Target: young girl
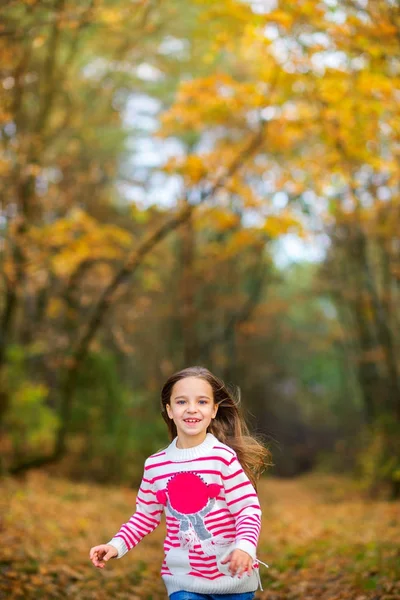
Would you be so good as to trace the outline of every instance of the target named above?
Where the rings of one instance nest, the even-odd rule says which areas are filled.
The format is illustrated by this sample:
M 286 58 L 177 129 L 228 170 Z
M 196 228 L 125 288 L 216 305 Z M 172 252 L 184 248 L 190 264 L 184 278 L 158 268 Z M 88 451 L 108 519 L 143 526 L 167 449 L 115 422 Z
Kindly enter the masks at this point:
M 156 528 L 165 512 L 167 533 L 164 544 L 165 558 L 161 570 L 161 574 L 171 600 L 251 600 L 260 583 L 256 552 L 261 523 L 261 510 L 255 487 L 258 476 L 269 462 L 269 452 L 249 435 L 236 403 L 222 381 L 202 367 L 191 367 L 172 375 L 165 384 L 161 393 L 162 415 L 167 424 L 172 442 L 166 449 L 151 456 L 145 461 L 144 474 L 137 496 L 136 511 L 108 543 L 90 548 L 90 559 L 96 567 L 103 568 L 110 558 L 120 558 L 139 543 L 142 538 Z

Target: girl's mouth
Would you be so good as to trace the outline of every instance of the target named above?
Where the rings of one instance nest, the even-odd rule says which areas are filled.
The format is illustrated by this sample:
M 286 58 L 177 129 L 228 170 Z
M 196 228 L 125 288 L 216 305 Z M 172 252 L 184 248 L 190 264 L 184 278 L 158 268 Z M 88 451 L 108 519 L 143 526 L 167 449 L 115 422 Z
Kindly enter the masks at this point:
M 184 419 L 185 424 L 186 423 L 195 424 L 200 422 L 200 419 Z

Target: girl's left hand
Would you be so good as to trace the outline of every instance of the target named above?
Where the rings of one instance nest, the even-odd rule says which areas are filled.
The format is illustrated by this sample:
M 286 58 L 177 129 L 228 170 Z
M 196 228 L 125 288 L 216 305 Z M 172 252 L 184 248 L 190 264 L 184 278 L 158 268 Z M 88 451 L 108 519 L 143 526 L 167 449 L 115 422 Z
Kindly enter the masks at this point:
M 246 573 L 250 576 L 252 573 L 253 558 L 245 551 L 238 549 L 234 549 L 228 556 L 225 560 L 221 561 L 222 564 L 225 564 L 229 562 L 229 570 L 233 578 L 236 574 L 240 578 Z

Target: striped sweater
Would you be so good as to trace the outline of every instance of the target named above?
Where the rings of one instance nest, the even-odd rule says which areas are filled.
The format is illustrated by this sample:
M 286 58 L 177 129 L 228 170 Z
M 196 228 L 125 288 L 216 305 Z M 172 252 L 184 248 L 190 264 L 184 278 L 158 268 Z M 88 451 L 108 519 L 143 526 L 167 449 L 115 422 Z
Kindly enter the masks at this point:
M 162 513 L 165 512 L 167 532 L 164 544 L 165 557 L 162 565 L 161 574 L 169 595 L 180 590 L 209 594 L 237 593 L 255 591 L 258 587 L 259 577 L 256 550 L 261 524 L 261 513 L 259 501 L 255 490 L 242 468 L 233 450 L 209 433 L 203 443 L 190 449 L 179 449 L 176 445 L 177 438 L 164 450 L 149 457 L 145 463 L 144 474 L 137 496 L 135 513 L 120 529 L 109 543 L 117 549 L 119 558 L 138 544 L 143 537 L 155 529 L 160 522 Z M 229 564 L 221 564 L 225 557 L 235 548 L 245 550 L 253 559 L 253 568 L 251 576 L 246 574 L 241 578 L 230 575 Z

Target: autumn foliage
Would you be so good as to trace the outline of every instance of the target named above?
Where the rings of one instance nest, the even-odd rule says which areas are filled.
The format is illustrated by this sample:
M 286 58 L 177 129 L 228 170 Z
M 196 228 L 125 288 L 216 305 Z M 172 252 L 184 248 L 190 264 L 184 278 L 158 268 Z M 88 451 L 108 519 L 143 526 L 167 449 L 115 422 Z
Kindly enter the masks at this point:
M 136 548 L 119 560 L 111 560 L 104 570 L 96 570 L 89 560 L 89 547 L 108 540 L 133 511 L 136 493 L 130 489 L 73 483 L 33 473 L 22 483 L 11 480 L 2 481 L 1 496 L 9 504 L 4 516 L 0 557 L 0 595 L 9 599 L 64 598 L 71 595 L 80 600 L 115 598 L 119 600 L 130 598 L 137 599 L 162 600 L 166 596 L 164 585 L 159 574 L 163 556 L 162 544 L 165 526 L 164 522 Z M 267 479 L 260 484 L 260 496 L 263 512 L 263 520 L 258 557 L 270 567 L 260 566 L 264 592 L 257 591 L 257 598 L 265 600 L 296 600 L 305 596 L 313 600 L 396 600 L 400 594 L 398 507 L 388 502 L 377 503 L 366 500 L 354 484 L 345 477 L 305 476 L 295 481 Z
M 174 369 L 200 362 L 241 387 L 250 419 L 275 451 L 277 473 L 291 475 L 322 465 L 334 471 L 345 468 L 360 477 L 372 494 L 398 498 L 400 493 L 399 234 L 399 83 L 400 17 L 398 3 L 388 0 L 308 0 L 246 3 L 238 0 L 180 2 L 61 0 L 50 2 L 8 0 L 0 7 L 0 263 L 0 428 L 3 471 L 15 474 L 61 461 L 64 474 L 104 481 L 137 480 L 136 463 L 166 439 L 155 418 L 159 385 Z M 318 258 L 295 265 L 281 260 L 291 242 Z

